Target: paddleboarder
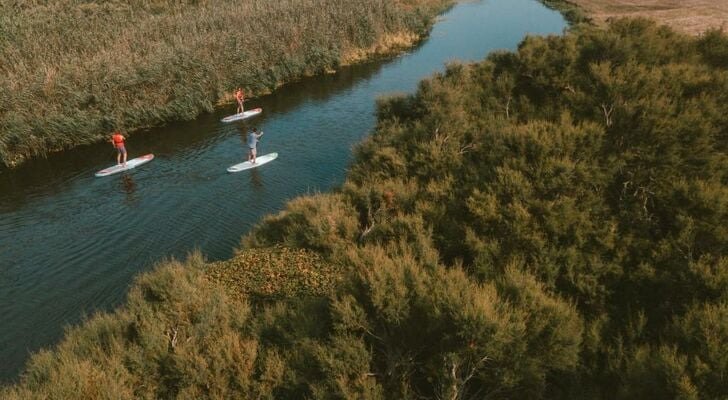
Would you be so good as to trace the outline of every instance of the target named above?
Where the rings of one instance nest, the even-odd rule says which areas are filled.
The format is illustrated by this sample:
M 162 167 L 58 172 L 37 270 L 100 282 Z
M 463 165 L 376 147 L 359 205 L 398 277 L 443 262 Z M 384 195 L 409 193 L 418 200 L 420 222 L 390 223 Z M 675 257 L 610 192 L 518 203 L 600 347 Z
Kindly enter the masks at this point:
M 257 143 L 264 133 L 262 130 L 259 134 L 254 126 L 251 131 L 248 135 L 247 142 L 249 148 L 248 161 L 255 165 L 256 159 L 256 151 Z
M 113 145 L 117 151 L 117 165 L 122 164 L 122 155 L 123 157 L 123 166 L 126 167 L 127 157 L 127 152 L 125 148 L 125 137 L 118 130 L 112 134 L 110 141 Z
M 235 97 L 238 103 L 238 106 L 237 113 L 240 114 L 244 112 L 244 108 L 243 104 L 244 100 L 244 95 L 243 90 L 239 87 L 238 87 L 235 93 Z

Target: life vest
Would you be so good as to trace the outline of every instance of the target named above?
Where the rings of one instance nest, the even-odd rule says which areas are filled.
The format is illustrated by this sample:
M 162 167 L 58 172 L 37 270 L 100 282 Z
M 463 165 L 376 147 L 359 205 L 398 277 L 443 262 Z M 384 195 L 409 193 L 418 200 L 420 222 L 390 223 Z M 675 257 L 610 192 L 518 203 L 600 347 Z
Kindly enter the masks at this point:
M 124 144 L 124 139 L 122 135 L 118 133 L 117 133 L 112 136 L 113 143 L 116 148 L 122 147 Z

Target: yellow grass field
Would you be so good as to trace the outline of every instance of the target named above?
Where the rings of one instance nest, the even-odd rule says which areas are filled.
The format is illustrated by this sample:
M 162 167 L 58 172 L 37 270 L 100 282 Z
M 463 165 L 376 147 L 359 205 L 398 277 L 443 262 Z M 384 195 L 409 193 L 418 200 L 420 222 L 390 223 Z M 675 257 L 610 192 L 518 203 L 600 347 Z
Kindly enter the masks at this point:
M 610 18 L 617 17 L 644 17 L 652 19 L 682 32 L 694 35 L 699 35 L 709 29 L 716 28 L 728 29 L 728 0 L 569 0 L 580 7 L 600 25 Z

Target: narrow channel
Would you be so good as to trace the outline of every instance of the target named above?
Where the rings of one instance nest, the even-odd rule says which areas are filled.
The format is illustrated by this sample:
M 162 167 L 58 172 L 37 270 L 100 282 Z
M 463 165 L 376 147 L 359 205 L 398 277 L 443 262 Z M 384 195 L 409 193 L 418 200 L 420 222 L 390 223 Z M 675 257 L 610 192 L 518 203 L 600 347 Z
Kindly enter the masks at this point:
M 427 40 L 418 47 L 395 58 L 346 68 L 335 74 L 311 78 L 282 87 L 273 94 L 250 101 L 249 106 L 263 108 L 263 114 L 244 123 L 222 124 L 219 119 L 234 112 L 234 106 L 188 121 L 133 134 L 126 145 L 131 157 L 154 152 L 156 160 L 126 174 L 95 179 L 94 172 L 116 162 L 110 144 L 87 146 L 27 163 L 15 170 L 0 169 L 0 383 L 14 380 L 31 353 L 59 341 L 65 325 L 75 324 L 96 311 L 108 310 L 121 302 L 134 275 L 150 269 L 157 261 L 171 257 L 180 257 L 197 248 L 210 260 L 229 258 L 243 235 L 266 215 L 281 210 L 287 201 L 299 195 L 327 191 L 343 181 L 354 146 L 375 127 L 375 98 L 390 93 L 413 93 L 419 81 L 442 69 L 448 61 L 480 60 L 495 49 L 514 49 L 527 34 L 560 34 L 567 25 L 561 15 L 534 0 L 484 0 L 462 2 L 440 17 Z M 246 152 L 242 134 L 254 126 L 266 133 L 258 147 L 259 154 L 279 152 L 279 158 L 266 166 L 236 174 L 226 174 L 226 167 L 245 160 Z

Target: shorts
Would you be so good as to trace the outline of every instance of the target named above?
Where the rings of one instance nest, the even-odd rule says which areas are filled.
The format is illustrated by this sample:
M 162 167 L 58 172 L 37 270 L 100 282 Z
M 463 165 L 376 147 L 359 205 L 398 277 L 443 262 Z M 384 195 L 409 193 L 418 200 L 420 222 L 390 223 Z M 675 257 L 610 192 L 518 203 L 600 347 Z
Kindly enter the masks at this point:
M 116 148 L 118 154 L 126 154 L 126 152 L 125 145 L 124 147 L 123 145 Z

